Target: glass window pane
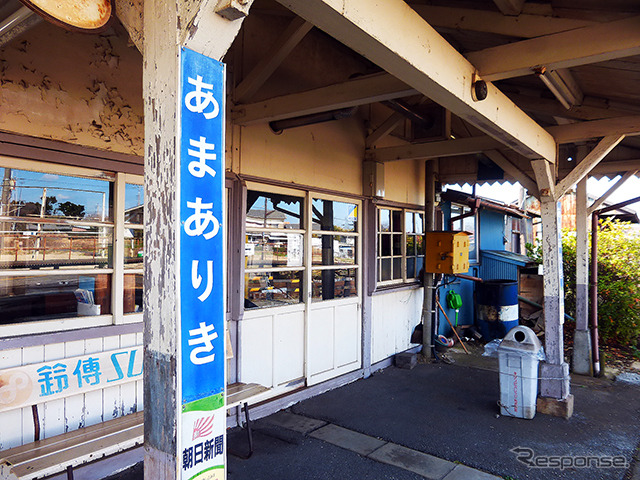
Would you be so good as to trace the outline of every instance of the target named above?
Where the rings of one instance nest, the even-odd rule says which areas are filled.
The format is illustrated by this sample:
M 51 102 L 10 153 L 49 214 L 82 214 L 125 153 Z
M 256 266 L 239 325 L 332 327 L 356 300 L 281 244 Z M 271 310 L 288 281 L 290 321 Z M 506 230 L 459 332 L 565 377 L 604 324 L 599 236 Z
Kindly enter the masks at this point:
M 125 189 L 125 223 L 143 225 L 144 223 L 144 188 L 142 185 L 132 184 L 126 184 Z
M 381 262 L 381 271 L 380 278 L 381 276 L 381 281 L 386 281 L 391 280 L 391 259 L 389 258 L 387 259 L 382 259 Z
M 246 226 L 249 228 L 271 228 L 294 229 L 300 229 L 304 228 L 303 214 L 303 198 L 280 194 L 251 191 L 247 191 L 247 203 Z
M 413 230 L 417 233 L 424 233 L 423 218 L 423 214 L 419 213 L 415 215 L 415 230 Z
M 313 199 L 313 230 L 334 231 L 353 232 L 357 231 L 358 212 L 356 204 L 320 199 Z
M 408 233 L 413 233 L 414 231 L 414 214 L 411 212 L 406 212 L 405 215 L 405 232 Z
M 338 235 L 323 235 L 313 234 L 312 241 L 313 265 L 351 265 L 355 264 L 355 259 L 357 248 L 357 237 Z
M 390 230 L 390 210 L 386 209 L 380 209 L 379 212 L 379 231 L 382 232 L 389 232 Z
M 94 227 L 52 223 L 42 224 L 17 221 L 15 222 L 0 222 L 0 226 L 2 233 L 0 237 L 0 269 L 25 268 L 41 268 L 46 267 L 63 268 L 112 267 L 112 249 L 113 227 Z
M 477 260 L 476 253 L 475 230 L 476 228 L 475 215 L 463 219 L 462 230 L 470 233 L 469 237 L 469 257 L 471 261 Z
M 246 268 L 254 268 L 294 266 L 302 266 L 303 262 L 303 235 L 295 233 L 273 232 L 258 233 L 254 232 L 247 232 L 245 247 Z
M 408 256 L 412 256 L 416 254 L 415 252 L 416 244 L 416 236 L 414 235 L 407 235 L 406 255 Z
M 112 222 L 112 197 L 113 183 L 106 180 L 89 179 L 80 177 L 5 168 L 0 168 L 2 183 L 1 207 L 3 216 L 51 219 L 61 219 Z
M 425 250 L 424 235 L 419 235 L 421 236 L 416 236 L 417 255 L 421 255 L 424 256 L 425 254 Z
M 356 274 L 357 270 L 353 269 L 345 269 L 343 270 L 325 270 L 321 271 L 315 270 L 312 274 L 312 300 L 314 301 L 330 300 L 330 299 L 351 297 L 357 295 L 357 287 Z
M 391 235 L 389 234 L 382 234 L 381 237 L 381 256 L 391 256 Z
M 395 232 L 402 232 L 402 211 L 398 210 L 392 210 L 392 230 Z
M 402 235 L 400 234 L 394 234 L 393 237 L 393 255 L 396 256 L 402 255 Z
M 402 258 L 393 258 L 393 278 L 394 280 L 398 279 L 402 279 Z
M 296 271 L 292 272 L 287 272 L 245 273 L 245 298 L 244 309 L 262 308 L 296 304 L 302 302 L 302 271 Z
M 141 269 L 143 266 L 144 242 L 143 229 L 125 228 L 124 233 L 125 257 L 125 268 L 132 268 Z
M 416 273 L 416 277 L 417 279 L 420 275 L 420 273 L 424 267 L 424 257 L 419 257 L 417 258 Z
M 416 277 L 415 265 L 416 263 L 415 258 L 407 258 L 407 275 L 406 273 L 407 279 L 411 279 Z
M 111 274 L 81 275 L 20 276 L 18 273 L 15 277 L 0 277 L 0 324 L 8 324 L 12 323 L 73 317 L 80 316 L 93 316 L 111 313 Z
M 143 274 L 124 274 L 124 314 L 143 312 Z

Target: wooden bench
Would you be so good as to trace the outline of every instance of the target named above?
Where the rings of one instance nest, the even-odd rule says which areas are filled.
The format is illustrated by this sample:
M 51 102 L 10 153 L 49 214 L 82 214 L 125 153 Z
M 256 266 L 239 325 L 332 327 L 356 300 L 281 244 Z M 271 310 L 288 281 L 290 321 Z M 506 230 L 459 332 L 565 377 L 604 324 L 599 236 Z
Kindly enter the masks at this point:
M 249 412 L 249 404 L 250 400 L 267 391 L 268 388 L 258 384 L 252 383 L 247 384 L 239 382 L 227 386 L 227 397 L 226 406 L 227 410 L 237 407 L 244 409 L 245 417 L 245 428 L 247 433 L 247 437 L 249 449 L 246 455 L 232 449 L 228 448 L 228 452 L 240 458 L 247 459 L 251 457 L 253 453 L 253 443 L 250 417 Z
M 115 454 L 142 444 L 144 440 L 143 412 L 138 412 L 105 422 L 7 450 L 0 453 L 0 480 L 28 480 L 41 478 L 67 470 L 68 479 L 73 479 L 73 467 L 111 455 Z
M 66 470 L 68 479 L 73 480 L 73 467 L 115 454 L 142 444 L 144 440 L 144 417 L 142 411 L 88 427 L 10 449 L 0 453 L 0 480 L 27 480 L 43 478 Z M 253 383 L 235 383 L 227 386 L 227 410 L 238 407 L 245 411 L 245 425 L 249 446 L 248 454 L 229 452 L 242 458 L 249 458 L 253 452 L 253 445 L 249 407 L 251 399 L 267 391 L 266 387 Z

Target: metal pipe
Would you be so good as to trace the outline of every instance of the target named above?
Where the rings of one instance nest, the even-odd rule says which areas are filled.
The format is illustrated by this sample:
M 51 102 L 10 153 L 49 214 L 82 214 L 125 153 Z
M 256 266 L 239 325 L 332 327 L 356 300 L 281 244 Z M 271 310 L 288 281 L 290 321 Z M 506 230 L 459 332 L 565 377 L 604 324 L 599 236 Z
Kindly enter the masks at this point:
M 434 346 L 432 329 L 435 324 L 434 318 L 435 316 L 435 298 L 434 293 L 435 283 L 434 274 L 424 271 L 423 283 L 424 287 L 423 308 L 422 314 L 423 328 L 423 346 L 422 353 L 427 358 L 432 358 Z M 425 223 L 425 234 L 435 230 L 435 212 L 436 194 L 435 190 L 436 176 L 436 162 L 425 161 L 425 209 L 424 213 Z
M 598 234 L 599 212 L 595 211 L 592 215 L 591 259 L 590 272 L 590 312 L 591 334 L 593 365 L 594 376 L 599 376 L 600 372 L 599 344 L 598 331 L 598 299 L 597 301 L 598 287 L 597 285 L 598 277 L 597 271 L 598 267 L 597 257 L 598 249 Z
M 348 118 L 354 115 L 358 107 L 352 107 L 324 112 L 310 114 L 297 117 L 273 121 L 268 124 L 273 133 L 278 134 L 282 133 L 286 129 L 294 128 Z
M 35 13 L 32 10 L 25 6 L 23 6 L 0 23 L 0 36 L 5 34 L 14 28 Z

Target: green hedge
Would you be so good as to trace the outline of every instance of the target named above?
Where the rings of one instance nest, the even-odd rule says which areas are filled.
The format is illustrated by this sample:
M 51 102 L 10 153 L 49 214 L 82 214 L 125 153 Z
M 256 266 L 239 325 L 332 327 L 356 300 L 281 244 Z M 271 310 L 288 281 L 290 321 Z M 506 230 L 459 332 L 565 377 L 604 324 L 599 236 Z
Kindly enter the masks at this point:
M 632 231 L 629 223 L 607 220 L 602 221 L 598 239 L 598 308 L 600 337 L 607 342 L 617 342 L 623 345 L 637 344 L 640 339 L 640 233 Z M 566 313 L 575 317 L 576 275 L 576 231 L 563 231 L 563 251 Z M 528 255 L 540 262 L 542 252 L 540 247 L 527 244 Z

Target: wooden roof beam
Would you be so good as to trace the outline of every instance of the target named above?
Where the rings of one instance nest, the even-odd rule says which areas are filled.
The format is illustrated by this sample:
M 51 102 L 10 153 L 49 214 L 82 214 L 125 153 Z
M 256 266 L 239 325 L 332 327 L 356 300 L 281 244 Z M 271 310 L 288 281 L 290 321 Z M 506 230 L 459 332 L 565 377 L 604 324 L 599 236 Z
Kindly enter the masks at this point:
M 240 103 L 245 102 L 252 97 L 275 71 L 289 54 L 313 27 L 313 25 L 297 16 L 291 22 L 287 28 L 269 51 L 245 78 L 239 83 L 234 92 L 235 102 Z
M 622 175 L 621 178 L 602 195 L 589 206 L 587 210 L 587 214 L 590 215 L 602 205 L 607 198 L 624 184 L 628 179 L 636 174 L 639 170 L 629 170 Z
M 367 158 L 379 162 L 386 162 L 444 157 L 478 153 L 488 150 L 503 147 L 501 143 L 489 136 L 483 135 L 483 136 L 464 138 L 451 140 L 437 141 L 393 147 L 389 147 L 373 149 L 367 152 Z
M 592 25 L 593 21 L 528 14 L 521 14 L 516 17 L 512 16 L 506 16 L 501 13 L 493 11 L 429 5 L 414 4 L 413 9 L 423 17 L 431 25 L 437 28 L 445 28 L 490 33 L 521 38 L 533 38 L 548 35 Z
M 390 75 L 383 73 L 358 78 L 342 83 L 298 93 L 286 95 L 251 104 L 238 105 L 232 109 L 232 118 L 235 124 L 248 125 L 278 120 L 367 104 L 404 97 L 417 94 L 416 90 Z
M 475 102 L 472 96 L 472 84 L 476 79 L 477 69 L 457 51 L 427 23 L 403 0 L 388 0 L 376 3 L 373 9 L 370 0 L 277 0 L 277 1 L 385 70 L 398 79 L 527 158 L 544 158 L 555 163 L 556 153 L 556 144 L 553 138 L 489 82 L 486 100 Z
M 612 135 L 640 135 L 640 115 L 628 116 L 582 122 L 578 123 L 548 127 L 547 131 L 554 136 L 558 144 L 578 142 Z
M 623 139 L 625 135 L 611 135 L 603 138 L 582 161 L 575 166 L 572 171 L 559 182 L 556 184 L 556 198 L 560 198 L 563 195 L 573 186 L 589 174 L 591 170 L 601 162 Z
M 495 4 L 504 15 L 509 15 L 516 16 L 520 14 L 522 10 L 525 0 L 493 0 Z
M 545 67 L 549 70 L 572 67 L 636 55 L 640 54 L 640 15 L 611 22 L 591 25 L 573 30 L 503 45 L 469 53 L 465 56 L 478 70 L 483 79 L 493 81 L 532 74 L 538 68 Z

